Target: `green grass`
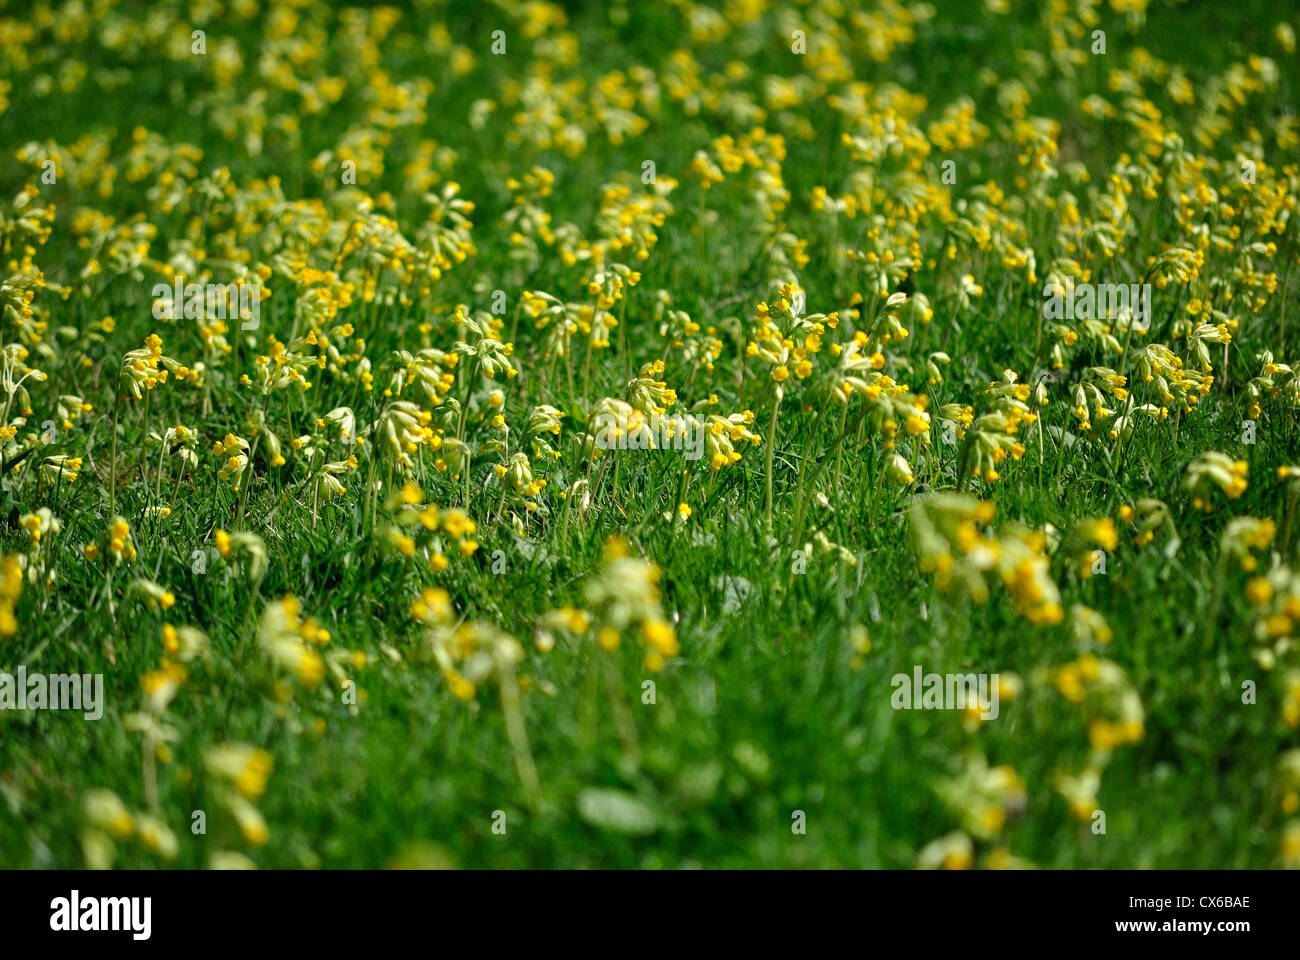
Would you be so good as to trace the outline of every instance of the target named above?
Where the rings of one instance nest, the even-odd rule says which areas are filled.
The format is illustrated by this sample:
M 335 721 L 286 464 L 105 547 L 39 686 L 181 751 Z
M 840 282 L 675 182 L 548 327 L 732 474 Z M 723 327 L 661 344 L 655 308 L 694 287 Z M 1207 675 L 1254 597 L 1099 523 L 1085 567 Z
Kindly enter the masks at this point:
M 956 199 L 990 179 L 1018 202 L 1040 265 L 1036 287 L 989 254 L 959 254 L 957 269 L 923 267 L 904 287 L 931 297 L 935 319 L 886 351 L 889 374 L 924 392 L 926 354 L 943 346 L 952 358 L 933 394 L 933 454 L 912 463 L 929 489 L 977 488 L 1004 521 L 1064 531 L 1149 496 L 1169 504 L 1182 548 L 1137 547 L 1125 526 L 1104 576 L 1080 579 L 1068 548 L 1050 562 L 1065 608 L 1082 603 L 1105 615 L 1115 639 L 1098 653 L 1121 666 L 1144 706 L 1144 736 L 1105 762 L 1097 803 L 1107 816 L 1104 837 L 1071 813 L 1053 778 L 1089 761 L 1088 722 L 1055 688 L 1049 674 L 1081 653 L 1069 625 L 1031 626 L 999 583 L 984 605 L 939 590 L 918 565 L 906 514 L 921 486 L 879 483 L 885 455 L 876 436 L 846 444 L 837 488 L 832 463 L 815 481 L 831 506 L 810 505 L 807 524 L 859 558 L 855 565 L 818 553 L 795 575 L 790 560 L 800 463 L 833 459 L 838 426 L 793 393 L 780 410 L 771 543 L 764 527 L 764 448 L 752 447 L 710 482 L 706 463 L 688 464 L 690 521 L 672 524 L 685 461 L 670 452 L 619 454 L 580 523 L 556 495 L 587 472 L 574 440 L 582 413 L 602 396 L 623 396 L 624 369 L 664 356 L 652 317 L 657 289 L 701 323 L 736 329 L 712 375 L 671 359 L 664 377 L 686 407 L 716 392 L 723 414 L 749 408 L 765 434 L 771 407 L 753 360 L 739 379 L 737 354 L 781 270 L 768 253 L 756 204 L 732 178 L 710 191 L 703 261 L 690 159 L 713 138 L 755 125 L 707 108 L 694 116 L 664 95 L 644 134 L 615 143 L 587 119 L 589 146 L 574 156 L 508 140 L 510 106 L 476 129 L 467 120 L 476 99 L 500 99 L 546 49 L 523 33 L 524 16 L 489 5 L 414 3 L 377 49 L 391 81 L 433 80 L 424 119 L 396 126 L 369 195 L 392 192 L 401 229 L 411 237 L 425 208 L 402 168 L 428 137 L 458 154 L 445 173 L 474 204 L 474 254 L 410 307 L 354 305 L 340 314 L 365 339 L 376 390 L 322 371 L 306 395 L 273 394 L 267 420 L 286 441 L 336 405 L 353 405 L 362 424 L 375 418 L 398 351 L 455 341 L 454 304 L 486 311 L 494 289 L 508 294 L 507 332 L 525 289 L 582 301 L 587 273 L 544 251 L 535 267 L 510 255 L 507 180 L 541 164 L 557 175 L 543 208 L 592 237 L 601 185 L 621 179 L 639 189 L 643 160 L 682 183 L 626 308 L 627 349 L 595 350 L 590 381 L 541 356 L 542 334 L 520 323 L 506 413 L 516 439 L 533 404 L 550 403 L 569 413 L 541 508 L 520 538 L 496 513 L 497 488 L 470 496 L 480 550 L 441 573 L 378 549 L 363 487 L 368 460 L 314 522 L 300 458 L 273 472 L 256 456 L 244 527 L 265 539 L 268 567 L 256 592 L 213 553 L 214 531 L 240 529 L 236 495 L 216 480 L 211 444 L 229 431 L 251 439 L 245 417 L 262 402 L 236 381 L 270 334 L 290 338 L 289 283 L 277 278 L 259 330 L 207 376 L 211 394 L 172 381 L 149 393 L 149 429 L 181 423 L 199 430 L 198 468 L 184 473 L 171 517 L 152 519 L 157 449 L 144 447 L 144 402 L 122 402 L 115 509 L 131 523 L 139 557 L 111 574 L 112 613 L 102 567 L 81 554 L 108 526 L 114 380 L 123 354 L 158 332 L 166 353 L 192 366 L 202 349 L 192 324 L 150 318 L 152 268 L 100 277 L 65 300 L 48 290 L 35 299 L 50 329 L 26 362 L 45 371 L 18 445 L 47 417 L 58 394 L 80 394 L 95 407 L 44 451 L 85 457 L 80 479 L 55 487 L 8 474 L 0 510 L 5 552 L 30 549 L 19 515 L 49 505 L 63 526 L 50 547 L 56 582 L 24 586 L 16 636 L 0 639 L 0 670 L 105 673 L 106 711 L 98 723 L 53 712 L 0 713 L 0 866 L 81 867 L 84 792 L 107 787 L 135 812 L 148 808 L 139 737 L 123 721 L 141 706 L 140 679 L 160 664 L 162 622 L 198 626 L 212 642 L 168 708 L 174 758 L 158 767 L 159 815 L 180 839 L 174 862 L 124 840 L 116 865 L 203 867 L 214 850 L 240 850 L 262 867 L 374 867 L 405 860 L 470 867 L 915 867 L 920 849 L 962 825 L 934 788 L 979 755 L 1014 768 L 1026 787 L 1023 809 L 977 852 L 1001 848 L 1042 867 L 1274 867 L 1284 822 L 1277 758 L 1300 743 L 1281 718 L 1285 656 L 1271 674 L 1256 662 L 1244 571 L 1220 567 L 1220 535 L 1233 515 L 1285 520 L 1288 492 L 1276 468 L 1300 461 L 1293 407 L 1265 402 L 1256 445 L 1240 442 L 1257 352 L 1267 346 L 1286 362 L 1296 310 L 1296 227 L 1275 238 L 1280 288 L 1260 313 L 1241 313 L 1225 383 L 1183 417 L 1140 422 L 1125 449 L 1089 438 L 1062 452 L 1054 428 L 1075 431 L 1071 393 L 1083 367 L 1121 363 L 1083 344 L 1053 383 L 1041 456 L 1036 429 L 1021 434 L 1028 452 L 993 485 L 960 474 L 962 446 L 940 442 L 937 406 L 974 403 L 1006 367 L 1032 384 L 1043 275 L 1059 244 L 1016 185 L 1016 147 L 1000 140 L 957 154 Z M 309 163 L 364 118 L 372 87 L 361 48 L 336 21 L 320 60 L 299 73 L 347 78 L 340 103 L 312 117 L 283 89 L 250 108 L 262 31 L 256 22 L 209 22 L 207 58 L 162 56 L 156 44 L 105 49 L 101 24 L 58 44 L 42 26 L 30 67 L 0 60 L 12 103 L 0 117 L 0 196 L 34 182 L 59 209 L 52 236 L 35 258 L 52 284 L 73 285 L 88 256 L 69 230 L 79 206 L 157 225 L 151 258 L 195 226 L 200 199 L 165 212 L 145 196 L 157 171 L 102 198 L 65 177 L 49 187 L 15 154 L 23 144 L 101 135 L 120 166 L 136 125 L 204 151 L 195 180 L 224 165 L 238 184 L 277 175 L 289 199 L 322 197 L 333 218 L 347 223 L 350 197 Z M 1251 97 L 1211 156 L 1227 161 L 1251 125 L 1264 129 L 1300 90 L 1272 35 L 1275 5 L 1154 4 L 1140 33 L 1102 6 L 1108 57 L 1031 80 L 1016 50 L 1046 51 L 1047 33 L 1033 3 L 997 18 L 976 3 L 944 4 L 881 64 L 850 47 L 855 77 L 926 95 L 925 122 L 965 95 L 991 128 L 1003 122 L 981 69 L 1031 85 L 1030 114 L 1060 120 L 1060 161 L 1081 160 L 1098 185 L 1134 139 L 1131 127 L 1087 120 L 1077 106 L 1141 47 L 1185 70 L 1197 89 L 1256 51 L 1278 61 L 1278 87 Z M 706 77 L 738 59 L 755 71 L 733 87 L 759 92 L 763 75 L 810 74 L 785 37 L 816 14 L 800 3 L 716 42 L 694 42 L 671 7 L 631 3 L 620 26 L 594 5 L 567 4 L 582 58 L 555 71 L 587 82 L 639 63 L 664 75 L 674 48 L 691 48 Z M 830 220 L 809 208 L 814 186 L 838 192 L 859 164 L 838 142 L 845 116 L 818 97 L 769 115 L 766 128 L 787 135 L 785 226 L 807 242 L 808 264 L 797 272 L 812 311 L 845 310 L 862 277 L 836 265 Z M 468 705 L 450 694 L 408 606 L 428 583 L 446 588 L 459 615 L 495 624 L 525 645 L 523 713 L 542 791 L 533 805 L 523 791 L 494 683 Z M 584 604 L 583 588 L 616 533 L 662 570 L 661 600 L 683 650 L 651 675 L 631 634 L 614 655 L 563 636 L 548 654 L 532 642 L 545 611 Z M 278 703 L 255 627 L 265 603 L 288 594 L 368 665 L 354 672 L 362 697 L 350 711 L 331 682 Z M 890 676 L 925 671 L 1018 674 L 1025 688 L 976 732 L 952 712 L 892 710 Z M 225 741 L 264 747 L 276 764 L 258 807 L 271 830 L 265 846 L 248 845 L 216 802 L 202 753 Z M 1199 514 L 1182 488 L 1187 463 L 1208 449 L 1250 462 L 1248 491 Z M 1107 278 L 1144 272 L 1146 257 L 1188 237 L 1165 202 L 1134 198 L 1133 218 L 1146 227 Z M 645 829 L 583 815 L 594 787 L 635 797 Z M 425 43 L 433 23 L 479 58 L 463 77 Z M 299 118 L 300 143 L 270 124 L 259 154 L 240 141 L 257 114 Z M 166 585 L 177 603 L 163 614 L 124 594 L 137 576 Z M 462 484 L 430 469 L 420 469 L 427 501 L 461 507 Z M 122 17 L 162 9 L 179 37 L 195 22 L 182 3 L 122 4 Z M 69 92 L 43 92 L 37 78 L 84 61 L 92 74 Z M 213 78 L 214 50 L 235 43 L 247 69 L 227 86 Z M 1149 94 L 1184 137 L 1201 107 L 1174 104 L 1152 83 Z M 488 381 L 474 381 L 469 433 L 483 440 Z M 955 309 L 960 272 L 984 285 L 978 306 Z M 1260 566 L 1293 561 L 1294 537 L 1279 536 Z M 1173 284 L 1156 295 L 1157 317 L 1187 301 Z M 850 629 L 864 624 L 872 647 L 856 664 Z M 945 235 L 926 227 L 923 260 L 940 257 Z M 120 68 L 126 83 L 101 91 L 93 71 Z M 603 688 L 601 658 L 614 662 L 622 694 Z M 506 57 L 487 53 L 498 24 L 511 38 Z M 1298 162 L 1266 137 L 1271 168 Z M 617 729 L 621 704 L 634 721 L 635 747 Z M 837 242 L 862 245 L 861 220 L 845 226 Z M 97 342 L 86 334 L 106 314 L 117 328 Z M 246 242 L 256 263 L 274 248 L 260 235 Z M 217 121 L 238 109 L 235 138 L 222 137 Z M 190 834 L 193 810 L 208 812 L 207 836 Z M 482 457 L 471 476 L 480 490 L 492 458 Z M 1241 703 L 1246 680 L 1258 683 L 1258 704 Z M 807 813 L 807 834 L 791 833 L 794 810 Z M 938 186 L 938 149 L 924 168 Z M 5 264 L 20 247 L 6 232 Z

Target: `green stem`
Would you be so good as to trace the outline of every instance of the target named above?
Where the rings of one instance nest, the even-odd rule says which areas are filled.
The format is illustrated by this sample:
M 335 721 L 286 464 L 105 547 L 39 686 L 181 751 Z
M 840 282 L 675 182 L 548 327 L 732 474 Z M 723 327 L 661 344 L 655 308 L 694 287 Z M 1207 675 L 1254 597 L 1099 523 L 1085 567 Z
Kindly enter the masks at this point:
M 797 484 L 793 542 L 792 546 L 796 548 L 800 545 L 803 530 L 804 518 L 806 509 L 805 480 L 813 446 L 818 442 L 820 431 L 828 406 L 823 404 L 816 418 L 804 456 L 801 460 Z
M 765 525 L 767 532 L 771 533 L 773 525 L 773 473 L 778 417 L 782 396 L 778 386 L 769 427 L 765 457 Z
M 115 500 L 116 488 L 116 474 L 117 460 L 119 411 L 121 402 L 120 391 L 115 397 L 112 426 L 110 472 L 110 505 L 109 518 L 110 524 L 116 516 Z

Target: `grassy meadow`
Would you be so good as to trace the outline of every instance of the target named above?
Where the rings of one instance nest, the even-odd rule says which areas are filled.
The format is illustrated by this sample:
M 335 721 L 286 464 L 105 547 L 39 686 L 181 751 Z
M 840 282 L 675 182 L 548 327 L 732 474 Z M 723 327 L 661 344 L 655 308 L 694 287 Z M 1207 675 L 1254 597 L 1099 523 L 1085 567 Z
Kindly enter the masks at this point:
M 1297 197 L 1300 191 L 1296 15 L 1283 4 L 1125 0 L 437 2 L 350 6 L 307 0 L 66 0 L 0 5 L 0 867 L 941 868 L 1300 867 L 1300 481 Z M 96 710 L 33 708 L 33 677 L 77 676 L 103 683 Z M 899 700 L 917 673 L 989 679 L 992 702 Z

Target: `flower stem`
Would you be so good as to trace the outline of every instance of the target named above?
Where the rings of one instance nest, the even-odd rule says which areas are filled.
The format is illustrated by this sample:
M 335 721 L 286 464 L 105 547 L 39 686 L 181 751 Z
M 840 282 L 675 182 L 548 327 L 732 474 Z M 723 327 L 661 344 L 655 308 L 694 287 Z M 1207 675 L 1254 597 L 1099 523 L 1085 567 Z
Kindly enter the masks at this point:
M 773 524 L 773 478 L 774 458 L 778 417 L 782 396 L 778 389 L 772 413 L 767 441 L 765 480 L 765 528 L 770 534 Z

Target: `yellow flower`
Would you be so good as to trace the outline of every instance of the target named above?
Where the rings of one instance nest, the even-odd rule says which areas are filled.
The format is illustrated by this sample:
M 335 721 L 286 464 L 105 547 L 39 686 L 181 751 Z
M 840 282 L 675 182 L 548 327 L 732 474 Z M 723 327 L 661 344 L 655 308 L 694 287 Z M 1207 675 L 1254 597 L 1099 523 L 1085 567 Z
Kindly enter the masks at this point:
M 1275 593 L 1272 585 L 1267 578 L 1257 577 L 1250 580 L 1246 587 L 1246 598 L 1253 606 L 1261 606 L 1269 602 Z

